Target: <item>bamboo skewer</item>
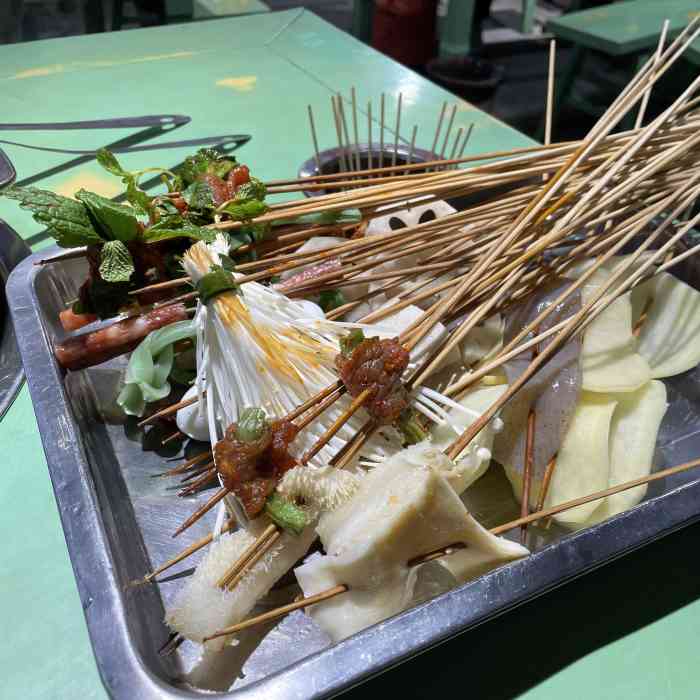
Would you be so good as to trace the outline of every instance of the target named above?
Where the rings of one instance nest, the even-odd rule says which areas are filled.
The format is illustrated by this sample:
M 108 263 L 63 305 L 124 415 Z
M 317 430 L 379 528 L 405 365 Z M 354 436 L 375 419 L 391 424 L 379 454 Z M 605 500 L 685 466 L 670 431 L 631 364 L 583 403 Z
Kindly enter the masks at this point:
M 198 540 L 177 555 L 155 569 L 135 584 L 150 583 L 159 575 L 182 561 L 203 548 L 212 542 L 214 538 L 214 532 Z M 221 530 L 222 534 L 227 532 L 237 525 L 235 519 L 229 519 L 223 525 Z
M 351 90 L 352 117 L 354 140 L 355 170 L 360 170 L 361 166 L 359 146 L 358 125 L 358 115 L 356 93 L 354 85 Z
M 277 532 L 277 527 L 274 523 L 267 526 L 263 531 L 243 552 L 237 560 L 219 579 L 216 584 L 218 588 L 227 588 L 231 581 L 239 572 L 251 558 L 255 553 L 271 536 Z
M 138 423 L 137 422 L 137 427 L 142 427 L 161 418 L 166 417 L 178 412 L 181 409 L 192 405 L 198 402 L 199 398 L 195 396 L 189 399 L 178 402 L 159 411 L 149 416 Z
M 228 488 L 221 488 L 203 505 L 195 511 L 192 515 L 187 518 L 183 524 L 179 526 L 172 536 L 173 537 L 177 536 L 187 529 L 210 510 L 230 492 Z
M 313 145 L 316 168 L 319 174 L 322 174 L 320 154 L 312 109 L 311 104 L 307 105 L 310 130 Z
M 661 58 L 669 27 L 669 21 L 668 19 L 664 21 L 660 35 L 658 44 L 654 59 L 654 66 L 657 66 Z M 651 88 L 644 93 L 635 124 L 636 129 L 640 128 L 643 122 L 646 110 L 651 94 Z
M 557 455 L 555 454 L 549 461 L 545 469 L 536 507 L 535 510 L 540 512 L 543 508 L 548 494 L 549 488 L 556 464 L 557 460 Z
M 440 153 L 440 159 L 444 159 L 446 151 L 449 138 L 453 125 L 456 114 L 457 109 L 457 105 L 455 103 L 452 108 L 451 114 L 449 119 L 447 128 Z
M 275 531 L 263 542 L 260 545 L 252 555 L 249 560 L 242 565 L 239 571 L 228 580 L 226 587 L 230 592 L 241 580 L 277 542 L 283 533 L 274 525 Z
M 548 72 L 547 93 L 545 117 L 545 128 L 544 139 L 545 145 L 550 145 L 552 136 L 553 107 L 554 97 L 555 71 L 556 49 L 556 39 L 551 39 L 550 44 Z
M 394 141 L 394 145 L 392 155 L 392 159 L 391 163 L 392 167 L 396 167 L 397 157 L 398 145 L 400 134 L 401 115 L 402 107 L 402 94 L 400 91 L 398 98 L 398 102 L 396 116 L 395 136 Z
M 379 166 L 380 170 L 383 166 L 384 152 L 384 139 L 385 117 L 385 95 L 382 91 L 380 99 L 380 137 L 379 160 Z
M 155 478 L 178 475 L 186 472 L 194 468 L 198 463 L 212 455 L 211 450 L 207 450 L 187 460 L 182 464 L 175 468 L 164 472 L 152 475 Z
M 498 535 L 520 526 L 532 523 L 587 503 L 602 499 L 629 489 L 696 468 L 700 465 L 700 459 L 660 471 L 654 474 L 629 481 L 619 485 L 548 508 L 491 529 L 491 534 Z M 349 587 L 344 584 L 340 584 L 327 590 L 280 607 L 223 629 L 205 638 L 204 642 L 223 636 L 231 635 L 253 626 L 282 617 L 289 613 L 327 600 L 348 591 Z M 464 547 L 464 543 L 456 543 L 412 559 L 409 565 L 416 566 Z
M 301 464 L 306 465 L 310 459 L 318 453 L 345 424 L 363 405 L 368 399 L 372 390 L 368 388 L 362 391 L 358 396 L 354 398 L 347 410 L 342 413 L 308 451 L 302 457 Z

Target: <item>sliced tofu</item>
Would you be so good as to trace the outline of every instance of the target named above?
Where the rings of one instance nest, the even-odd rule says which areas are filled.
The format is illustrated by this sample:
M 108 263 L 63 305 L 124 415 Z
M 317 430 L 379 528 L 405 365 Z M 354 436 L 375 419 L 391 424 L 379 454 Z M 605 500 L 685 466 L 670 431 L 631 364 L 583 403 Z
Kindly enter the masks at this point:
M 612 416 L 617 402 L 615 398 L 591 392 L 582 392 L 557 456 L 556 464 L 545 503 L 546 508 L 607 488 L 610 476 L 609 439 Z M 560 513 L 554 517 L 557 521 L 574 526 L 585 523 L 598 506 L 598 502 L 592 502 Z M 539 493 L 539 484 L 533 485 Z
M 641 326 L 638 338 L 638 351 L 647 361 L 651 368 L 651 376 L 655 378 L 669 377 L 691 369 L 700 363 L 700 293 L 668 273 L 660 273 L 632 291 L 633 319 L 635 323 L 646 308 L 646 317 Z
M 632 393 L 622 394 L 617 397 L 618 402 L 613 414 L 610 431 L 609 460 L 609 475 L 607 488 L 650 474 L 658 430 L 667 408 L 666 387 L 661 381 L 653 380 L 637 391 Z M 639 503 L 646 493 L 647 485 L 643 485 L 609 496 L 597 506 L 589 520 L 589 524 L 594 524 L 626 510 Z
M 526 549 L 491 535 L 475 522 L 441 472 L 446 467 L 436 455 L 437 465 L 421 463 L 420 450 L 412 449 L 397 454 L 365 477 L 354 497 L 338 510 L 323 516 L 317 528 L 326 552 L 326 556 L 313 556 L 294 571 L 306 597 L 343 583 L 349 586 L 349 591 L 335 598 L 310 607 L 307 612 L 335 642 L 405 609 L 412 596 L 416 567 L 408 567 L 408 562 L 418 556 L 456 542 L 465 542 L 473 552 L 473 559 L 481 572 L 487 559 L 491 565 L 527 555 Z M 431 449 L 427 446 L 423 456 L 430 459 Z M 469 563 L 458 569 L 464 576 Z
M 651 374 L 648 363 L 636 350 L 636 340 L 632 333 L 632 303 L 629 295 L 625 295 L 613 302 L 590 323 L 584 332 L 581 357 L 583 374 L 582 379 L 582 388 L 587 391 L 596 392 L 633 392 L 649 381 Z M 595 294 L 607 278 L 608 272 L 598 270 L 582 288 L 582 297 L 584 304 Z

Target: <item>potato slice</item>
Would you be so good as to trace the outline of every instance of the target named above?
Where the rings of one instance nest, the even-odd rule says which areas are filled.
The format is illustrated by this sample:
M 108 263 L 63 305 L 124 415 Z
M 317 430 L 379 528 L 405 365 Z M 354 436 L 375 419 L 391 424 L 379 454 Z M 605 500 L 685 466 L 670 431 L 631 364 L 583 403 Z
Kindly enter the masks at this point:
M 608 306 L 586 329 L 583 336 L 582 359 L 582 388 L 587 391 L 598 392 L 633 392 L 649 381 L 651 374 L 648 363 L 636 350 L 636 340 L 632 333 L 632 304 L 630 295 L 624 295 Z M 599 270 L 594 273 L 589 281 L 581 290 L 584 304 L 594 295 L 607 278 L 608 272 Z
M 653 380 L 634 393 L 618 395 L 618 403 L 613 414 L 610 431 L 610 459 L 608 488 L 650 474 L 655 445 L 659 427 L 667 408 L 665 385 L 659 381 Z M 596 508 L 588 522 L 594 524 L 626 510 L 639 503 L 646 493 L 647 485 L 643 485 L 608 497 Z
M 591 392 L 582 392 L 579 402 L 574 412 L 567 432 L 562 442 L 545 503 L 546 508 L 607 488 L 610 471 L 609 448 L 609 435 L 612 416 L 617 403 L 616 398 Z M 585 523 L 599 504 L 594 501 L 563 512 L 553 517 L 558 521 L 573 526 Z
M 646 320 L 642 324 L 638 338 L 638 351 L 648 362 L 651 368 L 651 377 L 656 378 L 672 376 L 688 370 L 700 363 L 700 293 L 668 273 L 661 273 L 633 290 L 632 299 L 633 319 L 635 323 L 649 303 Z

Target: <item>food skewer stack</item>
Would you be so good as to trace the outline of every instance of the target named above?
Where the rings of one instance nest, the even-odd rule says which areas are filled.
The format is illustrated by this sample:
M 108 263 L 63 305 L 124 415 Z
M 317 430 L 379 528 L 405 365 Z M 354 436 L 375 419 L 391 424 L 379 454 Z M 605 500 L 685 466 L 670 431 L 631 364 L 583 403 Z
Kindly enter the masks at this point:
M 221 503 L 214 531 L 147 576 L 146 582 L 205 546 L 208 553 L 169 611 L 166 622 L 176 631 L 169 650 L 185 637 L 216 650 L 242 629 L 303 607 L 335 641 L 405 608 L 410 602 L 417 566 L 436 559 L 461 583 L 503 563 L 528 555 L 525 546 L 497 536 L 548 516 L 574 528 L 610 516 L 640 502 L 647 482 L 697 466 L 697 461 L 650 476 L 654 440 L 665 409 L 665 389 L 659 379 L 695 366 L 700 357 L 678 340 L 664 349 L 661 330 L 680 303 L 698 310 L 697 293 L 665 273 L 699 250 L 680 246 L 700 217 L 687 215 L 700 194 L 699 77 L 661 115 L 629 132 L 611 133 L 630 110 L 643 109 L 652 88 L 700 32 L 697 20 L 644 66 L 583 141 L 523 149 L 498 160 L 461 169 L 432 170 L 475 160 L 458 157 L 430 164 L 403 164 L 360 171 L 358 149 L 351 149 L 340 100 L 333 100 L 339 139 L 347 147 L 348 171 L 311 178 L 329 194 L 277 204 L 247 221 L 223 217 L 203 227 L 219 235 L 192 245 L 185 255 L 186 277 L 131 290 L 133 298 L 193 283 L 196 290 L 161 303 L 159 309 L 197 303 L 194 321 L 182 319 L 169 347 L 185 338 L 196 346 L 197 376 L 189 397 L 149 418 L 186 411 L 201 423 L 212 448 L 163 475 L 186 477 L 185 496 L 218 481 L 221 487 L 180 526 L 177 534 Z M 459 495 L 487 469 L 493 451 L 502 463 L 522 508 L 522 518 L 487 532 L 466 510 Z M 304 555 L 318 536 L 324 548 L 293 569 L 306 597 L 265 615 L 246 619 L 258 600 Z M 134 353 L 126 377 L 129 401 L 137 395 L 140 412 L 150 400 L 142 370 L 146 343 L 152 369 L 168 365 L 162 332 L 150 333 Z M 236 261 L 229 234 L 250 225 L 279 225 L 267 240 L 244 243 L 244 252 L 260 251 L 258 259 Z M 357 208 L 361 219 L 350 225 L 288 223 L 302 216 L 335 215 Z M 575 457 L 587 437 L 599 451 L 590 469 Z M 267 183 L 270 192 L 309 190 L 308 182 Z M 442 200 L 475 195 L 479 201 L 457 212 Z M 352 128 L 357 146 L 356 95 L 352 92 Z

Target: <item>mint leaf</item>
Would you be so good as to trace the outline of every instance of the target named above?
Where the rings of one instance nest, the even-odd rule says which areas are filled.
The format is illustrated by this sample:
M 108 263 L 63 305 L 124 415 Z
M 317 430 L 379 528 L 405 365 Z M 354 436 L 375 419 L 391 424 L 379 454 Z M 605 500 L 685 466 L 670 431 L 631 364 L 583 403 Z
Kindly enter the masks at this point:
M 214 175 L 223 179 L 237 164 L 236 158 L 224 156 L 214 149 L 200 149 L 197 153 L 186 158 L 182 166 L 179 170 L 179 174 L 186 185 L 191 184 L 197 180 L 203 175 L 208 174 Z
M 101 250 L 101 260 L 99 268 L 100 275 L 105 282 L 128 282 L 135 270 L 133 260 L 129 251 L 125 244 L 119 240 L 105 242 Z
M 106 170 L 112 174 L 121 177 L 130 175 L 131 174 L 124 170 L 117 160 L 116 156 L 108 150 L 104 148 L 97 150 L 96 158 L 97 162 Z
M 253 199 L 248 201 L 240 203 L 233 202 L 227 205 L 222 211 L 228 213 L 233 220 L 244 221 L 258 217 L 267 212 L 268 208 L 266 204 L 256 199 Z
M 189 186 L 182 194 L 190 209 L 200 210 L 215 209 L 212 187 L 208 182 L 201 180 L 195 182 Z
M 32 187 L 23 188 L 14 186 L 3 190 L 2 195 L 20 202 L 20 207 L 33 212 L 34 219 L 47 227 L 47 232 L 55 239 L 59 246 L 67 248 L 100 243 L 104 240 L 95 228 L 86 208 L 82 203 L 46 190 Z
M 346 300 L 343 294 L 340 290 L 325 290 L 320 292 L 319 304 L 323 310 L 326 313 L 345 304 Z
M 215 230 L 198 226 L 186 220 L 180 216 L 171 216 L 163 219 L 147 229 L 143 233 L 143 240 L 147 243 L 153 243 L 165 240 L 180 238 L 189 238 L 196 241 L 212 242 L 216 234 Z
M 102 148 L 97 153 L 96 158 L 98 163 L 106 170 L 112 174 L 121 178 L 123 183 L 126 187 L 126 197 L 138 215 L 149 215 L 152 209 L 151 198 L 142 190 L 138 186 L 138 179 L 136 174 L 125 170 L 119 163 L 115 155 L 106 149 Z
M 90 213 L 102 229 L 104 238 L 110 240 L 115 239 L 123 242 L 127 242 L 137 237 L 139 232 L 139 224 L 131 208 L 114 202 L 97 194 L 81 189 L 75 195 L 78 200 L 84 203 Z
M 235 199 L 238 201 L 242 201 L 250 199 L 254 199 L 263 200 L 266 195 L 266 187 L 264 183 L 257 178 L 251 176 L 249 182 L 239 185 L 236 191 Z

